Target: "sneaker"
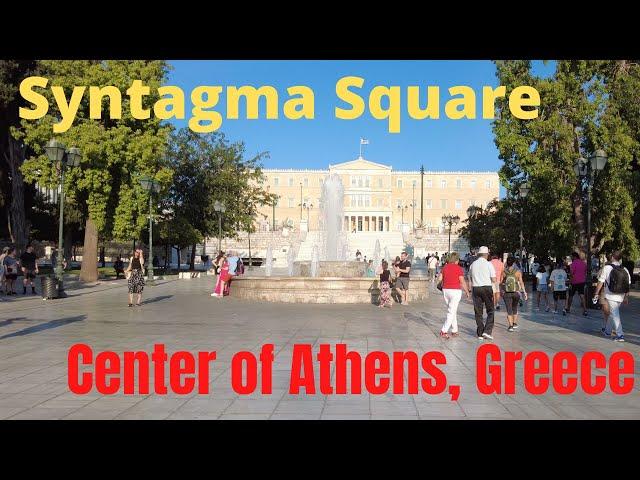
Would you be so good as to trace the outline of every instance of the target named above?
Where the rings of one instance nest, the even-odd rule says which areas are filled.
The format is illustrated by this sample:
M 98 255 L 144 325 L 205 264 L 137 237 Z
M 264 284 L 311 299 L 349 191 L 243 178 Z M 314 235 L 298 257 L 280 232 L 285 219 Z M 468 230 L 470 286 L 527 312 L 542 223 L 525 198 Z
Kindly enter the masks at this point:
M 568 311 L 563 309 L 562 315 L 565 316 L 566 316 L 568 312 L 566 312 Z
M 446 332 L 440 331 L 440 335 L 439 336 L 444 339 L 448 339 L 450 338 L 448 334 Z
M 558 314 L 558 312 L 559 311 L 555 310 L 553 312 L 554 316 L 556 314 Z
M 518 324 L 514 324 L 513 327 L 514 329 L 518 329 L 519 327 L 519 325 Z
M 493 337 L 492 335 L 487 333 L 483 333 L 483 335 L 482 336 L 487 339 L 491 339 L 492 341 Z
M 210 295 L 211 297 L 215 297 L 219 295 L 216 293 L 211 293 Z
M 624 335 L 618 335 L 620 336 L 615 336 L 613 340 L 616 342 L 624 342 Z
M 584 317 L 588 316 L 588 312 L 586 311 L 584 311 L 583 314 L 583 316 L 586 316 Z
M 515 330 L 513 326 L 509 326 L 507 330 L 509 332 L 514 332 Z
M 545 309 L 545 313 L 546 311 L 547 313 L 550 311 L 550 307 L 547 306 Z M 556 313 L 555 311 L 554 313 Z
M 480 341 L 484 340 L 484 337 L 483 336 L 479 336 L 476 338 Z

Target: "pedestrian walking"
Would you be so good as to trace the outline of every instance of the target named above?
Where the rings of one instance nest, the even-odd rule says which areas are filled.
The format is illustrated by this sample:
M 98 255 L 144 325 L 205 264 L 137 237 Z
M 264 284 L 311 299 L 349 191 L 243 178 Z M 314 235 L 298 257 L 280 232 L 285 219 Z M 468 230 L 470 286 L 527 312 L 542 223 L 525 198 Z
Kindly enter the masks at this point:
M 37 259 L 33 246 L 30 243 L 20 257 L 20 264 L 23 274 L 23 295 L 26 295 L 27 291 L 27 287 L 30 283 L 31 289 L 31 293 L 35 295 L 36 293 L 34 282 L 34 280 L 39 272 L 38 268 Z
M 563 308 L 562 315 L 566 315 L 566 310 L 565 306 L 566 302 L 566 296 L 568 276 L 566 270 L 562 261 L 558 261 L 554 269 L 551 273 L 550 276 L 551 289 L 553 293 L 554 305 L 554 314 L 558 314 L 558 304 L 560 301 Z
M 14 284 L 17 278 L 17 274 L 19 266 L 19 262 L 16 258 L 17 251 L 15 247 L 9 247 L 7 254 L 3 260 L 3 265 L 5 274 L 6 288 L 6 295 L 16 295 Z
M 144 260 L 144 256 L 141 249 L 136 249 L 130 259 L 129 264 L 125 272 L 127 277 L 128 283 L 129 301 L 128 306 L 133 308 L 133 294 L 137 295 L 135 306 L 141 306 L 142 293 L 145 285 L 143 273 Z
M 537 310 L 540 310 L 540 301 L 542 297 L 544 297 L 545 303 L 545 312 L 549 312 L 550 308 L 548 296 L 548 280 L 549 276 L 544 266 L 538 264 L 538 267 L 534 281 L 535 288 L 537 300 Z
M 482 246 L 478 251 L 477 258 L 471 265 L 469 271 L 469 287 L 472 291 L 473 297 L 475 319 L 477 326 L 477 340 L 492 339 L 492 331 L 494 323 L 494 311 L 493 284 L 497 281 L 494 266 L 487 260 L 489 253 L 487 246 Z M 483 321 L 483 309 L 486 309 L 487 314 L 486 321 Z
M 576 293 L 579 295 L 583 311 L 584 316 L 588 316 L 585 292 L 587 265 L 577 252 L 572 252 L 572 260 L 569 267 L 570 271 L 570 287 L 566 307 L 566 312 L 570 313 L 573 301 L 573 298 Z
M 501 281 L 502 275 L 504 268 L 504 263 L 500 259 L 498 255 L 494 252 L 491 256 L 491 260 L 490 262 L 493 266 L 496 273 L 496 278 L 498 281 L 492 285 L 493 291 L 494 302 L 494 306 L 495 310 L 500 310 L 499 300 L 500 302 L 500 289 L 499 282 Z
M 446 319 L 440 331 L 440 337 L 447 339 L 450 337 L 448 333 L 451 327 L 451 336 L 455 337 L 459 336 L 457 318 L 457 310 L 462 297 L 463 291 L 469 300 L 470 296 L 469 290 L 465 280 L 464 271 L 458 263 L 460 259 L 458 252 L 453 252 L 448 257 L 447 263 L 443 268 L 438 277 L 438 284 L 442 288 L 443 296 L 447 309 Z
M 607 336 L 612 335 L 612 330 L 608 328 L 612 323 L 617 335 L 613 336 L 614 341 L 621 342 L 625 342 L 620 312 L 621 304 L 627 305 L 629 301 L 629 293 L 631 282 L 631 276 L 629 271 L 621 265 L 622 255 L 620 251 L 617 251 L 612 254 L 611 262 L 606 264 L 599 275 L 597 284 L 592 301 L 595 303 L 598 301 L 598 295 L 604 286 L 605 292 L 605 298 L 609 306 L 609 320 L 605 326 L 603 333 Z
M 525 300 L 527 300 L 527 295 L 524 284 L 522 271 L 516 269 L 514 265 L 515 261 L 515 257 L 511 256 L 507 259 L 507 264 L 501 275 L 500 285 L 503 290 L 503 296 L 507 312 L 508 327 L 507 331 L 512 332 L 518 328 L 518 308 L 522 294 Z

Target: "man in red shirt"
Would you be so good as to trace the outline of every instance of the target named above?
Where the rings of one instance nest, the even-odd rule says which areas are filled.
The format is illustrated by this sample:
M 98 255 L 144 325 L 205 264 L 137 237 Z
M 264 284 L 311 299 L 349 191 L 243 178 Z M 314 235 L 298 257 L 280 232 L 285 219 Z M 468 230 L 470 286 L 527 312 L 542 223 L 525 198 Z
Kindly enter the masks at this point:
M 496 310 L 500 310 L 499 300 L 500 302 L 500 292 L 499 285 L 501 281 L 502 277 L 502 273 L 504 269 L 504 265 L 497 254 L 493 252 L 490 262 L 494 267 L 496 274 L 496 278 L 497 282 L 492 285 L 493 290 L 494 302 L 494 306 Z
M 583 309 L 583 315 L 587 316 L 585 289 L 587 269 L 587 265 L 585 261 L 581 259 L 579 254 L 576 252 L 572 252 L 572 261 L 570 265 L 570 282 L 571 284 L 566 306 L 566 312 L 570 314 L 570 309 L 572 305 L 573 297 L 576 292 L 579 295 Z

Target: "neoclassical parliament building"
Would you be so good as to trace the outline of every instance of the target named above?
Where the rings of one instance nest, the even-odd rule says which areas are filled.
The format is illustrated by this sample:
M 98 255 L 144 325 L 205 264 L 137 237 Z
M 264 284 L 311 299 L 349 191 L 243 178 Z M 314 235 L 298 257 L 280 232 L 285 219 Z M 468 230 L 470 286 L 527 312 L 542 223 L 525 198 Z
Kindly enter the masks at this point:
M 260 231 L 267 231 L 286 222 L 303 231 L 316 231 L 319 227 L 319 208 L 323 182 L 328 175 L 335 174 L 340 175 L 344 188 L 344 229 L 348 232 L 409 232 L 420 221 L 421 201 L 421 171 L 395 171 L 392 166 L 373 162 L 360 157 L 352 161 L 331 165 L 327 169 L 317 170 L 293 169 L 265 169 L 266 185 L 271 193 L 278 194 L 279 200 L 275 207 L 262 207 L 259 217 Z M 443 214 L 457 215 L 465 220 L 467 210 L 471 205 L 486 206 L 488 202 L 499 197 L 499 178 L 497 172 L 483 171 L 443 171 L 439 172 L 424 170 L 422 205 L 424 227 L 431 233 L 444 233 L 445 228 L 442 223 Z

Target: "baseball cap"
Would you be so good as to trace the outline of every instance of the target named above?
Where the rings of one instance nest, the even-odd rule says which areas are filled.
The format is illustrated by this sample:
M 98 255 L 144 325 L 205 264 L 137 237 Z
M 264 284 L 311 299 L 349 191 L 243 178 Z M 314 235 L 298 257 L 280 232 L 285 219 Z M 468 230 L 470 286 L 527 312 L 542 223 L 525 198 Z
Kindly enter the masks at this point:
M 489 251 L 488 247 L 484 246 L 481 246 L 478 251 L 478 254 L 488 254 L 489 252 Z

